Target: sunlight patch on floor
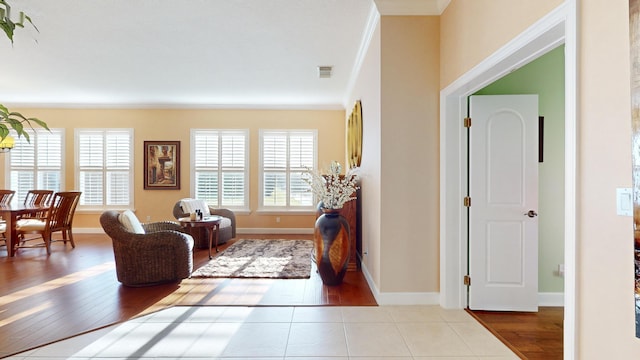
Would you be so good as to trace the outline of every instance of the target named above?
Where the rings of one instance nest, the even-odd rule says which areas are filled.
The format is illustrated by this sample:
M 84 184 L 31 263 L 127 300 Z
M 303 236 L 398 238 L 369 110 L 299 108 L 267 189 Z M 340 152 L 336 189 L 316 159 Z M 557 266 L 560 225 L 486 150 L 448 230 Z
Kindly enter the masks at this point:
M 90 277 L 92 277 L 114 269 L 114 262 L 109 262 L 94 266 L 85 270 L 73 273 L 41 284 L 0 297 L 0 306 L 24 299 L 24 298 L 49 291 L 84 280 Z

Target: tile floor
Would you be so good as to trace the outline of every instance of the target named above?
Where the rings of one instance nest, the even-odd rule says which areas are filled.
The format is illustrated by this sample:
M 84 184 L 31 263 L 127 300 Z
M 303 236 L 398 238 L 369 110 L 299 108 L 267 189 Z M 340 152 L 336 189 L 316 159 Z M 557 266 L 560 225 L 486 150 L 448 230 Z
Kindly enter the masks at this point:
M 463 310 L 444 310 L 437 306 L 324 307 L 255 307 L 208 306 L 204 307 L 175 307 L 13 356 L 8 359 L 155 359 L 271 359 L 292 360 L 403 359 L 444 360 L 517 359 L 519 358 Z

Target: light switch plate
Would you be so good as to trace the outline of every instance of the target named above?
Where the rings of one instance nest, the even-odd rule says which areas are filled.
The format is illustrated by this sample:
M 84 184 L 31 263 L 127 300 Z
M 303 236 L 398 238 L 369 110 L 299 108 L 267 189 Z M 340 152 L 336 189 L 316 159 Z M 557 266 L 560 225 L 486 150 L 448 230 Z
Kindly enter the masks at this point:
M 632 188 L 617 188 L 616 191 L 617 214 L 623 216 L 633 216 L 633 203 Z

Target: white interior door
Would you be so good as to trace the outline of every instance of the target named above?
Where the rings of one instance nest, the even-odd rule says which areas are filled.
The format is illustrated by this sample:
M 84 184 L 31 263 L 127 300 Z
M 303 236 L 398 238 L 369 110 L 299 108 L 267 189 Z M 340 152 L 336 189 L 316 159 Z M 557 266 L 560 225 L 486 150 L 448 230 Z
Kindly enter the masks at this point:
M 471 201 L 469 212 L 469 308 L 473 310 L 538 311 L 538 220 L 537 216 L 538 192 L 538 95 L 471 96 L 469 109 L 471 119 L 469 153 L 469 194 Z

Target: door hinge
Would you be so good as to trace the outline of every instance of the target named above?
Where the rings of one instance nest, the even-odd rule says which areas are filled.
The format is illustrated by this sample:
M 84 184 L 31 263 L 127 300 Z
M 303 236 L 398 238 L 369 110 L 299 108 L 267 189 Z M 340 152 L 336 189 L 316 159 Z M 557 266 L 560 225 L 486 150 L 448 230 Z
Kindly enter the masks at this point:
M 465 196 L 463 203 L 465 207 L 470 207 L 471 205 L 471 199 L 468 195 L 466 198 Z
M 463 279 L 463 281 L 464 285 L 469 286 L 471 285 L 471 279 L 469 275 L 465 275 Z
M 470 128 L 471 126 L 471 119 L 470 117 L 466 117 L 465 119 L 464 117 L 464 127 L 466 128 Z

